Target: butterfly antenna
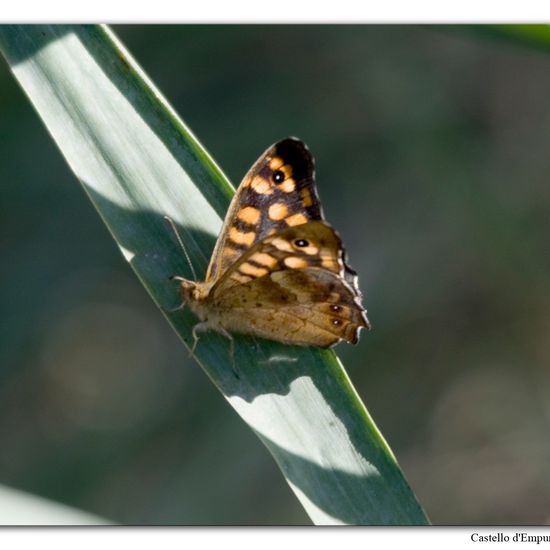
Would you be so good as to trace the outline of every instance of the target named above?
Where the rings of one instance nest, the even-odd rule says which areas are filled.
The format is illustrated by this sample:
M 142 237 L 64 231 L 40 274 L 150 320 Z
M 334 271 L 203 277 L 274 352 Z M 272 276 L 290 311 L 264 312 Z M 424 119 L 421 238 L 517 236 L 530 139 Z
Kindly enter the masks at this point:
M 193 276 L 193 280 L 197 282 L 197 276 L 195 272 L 194 268 L 189 255 L 185 247 L 174 222 L 169 216 L 164 216 L 164 219 L 168 222 L 171 227 L 180 246 L 189 265 Z

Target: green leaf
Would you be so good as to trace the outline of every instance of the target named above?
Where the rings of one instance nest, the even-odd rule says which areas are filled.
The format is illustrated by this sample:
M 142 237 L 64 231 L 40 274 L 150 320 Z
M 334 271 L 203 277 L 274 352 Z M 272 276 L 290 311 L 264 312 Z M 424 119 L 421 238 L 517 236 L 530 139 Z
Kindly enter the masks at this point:
M 225 176 L 107 27 L 87 26 L 0 26 L 0 47 L 18 79 L 124 255 L 163 314 L 188 346 L 192 342 L 191 331 L 196 320 L 190 312 L 168 312 L 179 303 L 177 286 L 167 280 L 173 274 L 191 277 L 190 269 L 162 217 L 167 214 L 175 220 L 198 273 L 204 273 L 233 190 Z M 195 352 L 197 360 L 224 396 L 269 449 L 288 482 L 313 521 L 318 524 L 425 524 L 429 522 L 402 474 L 391 451 L 374 424 L 333 351 L 289 346 L 236 336 L 234 361 L 240 377 L 234 375 L 227 339 L 210 332 L 202 336 Z M 238 468 L 240 464 L 226 464 L 221 457 L 219 468 Z

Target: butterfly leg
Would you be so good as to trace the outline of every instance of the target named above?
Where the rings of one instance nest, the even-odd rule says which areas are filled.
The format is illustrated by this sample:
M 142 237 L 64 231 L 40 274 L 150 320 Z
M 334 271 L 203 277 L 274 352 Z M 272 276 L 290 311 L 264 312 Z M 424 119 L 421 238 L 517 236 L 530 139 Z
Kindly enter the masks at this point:
M 186 304 L 186 302 L 182 302 L 181 304 L 176 307 L 172 308 L 167 311 L 170 313 L 172 313 L 183 310 L 185 308 Z
M 229 340 L 229 352 L 231 360 L 232 370 L 237 379 L 241 379 L 237 371 L 235 361 L 235 353 L 234 339 L 232 335 L 226 330 L 222 327 L 218 327 L 217 330 L 225 337 Z
M 207 321 L 203 321 L 198 323 L 193 327 L 192 331 L 193 341 L 193 345 L 190 351 L 190 354 L 193 355 L 199 339 L 199 332 L 204 332 L 209 329 L 209 325 Z

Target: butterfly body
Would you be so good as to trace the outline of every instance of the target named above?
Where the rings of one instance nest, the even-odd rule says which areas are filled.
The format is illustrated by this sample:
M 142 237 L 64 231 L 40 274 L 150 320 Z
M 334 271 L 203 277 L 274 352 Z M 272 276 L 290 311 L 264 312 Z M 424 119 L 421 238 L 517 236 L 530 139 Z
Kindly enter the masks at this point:
M 362 304 L 355 273 L 345 263 L 342 242 L 334 229 L 324 221 L 314 185 L 313 159 L 305 145 L 295 138 L 287 138 L 270 147 L 258 160 L 244 178 L 231 204 L 213 254 L 204 283 L 181 279 L 181 297 L 201 321 L 201 328 L 208 328 L 224 333 L 241 333 L 291 344 L 328 347 L 340 341 L 357 342 L 360 328 L 370 328 Z

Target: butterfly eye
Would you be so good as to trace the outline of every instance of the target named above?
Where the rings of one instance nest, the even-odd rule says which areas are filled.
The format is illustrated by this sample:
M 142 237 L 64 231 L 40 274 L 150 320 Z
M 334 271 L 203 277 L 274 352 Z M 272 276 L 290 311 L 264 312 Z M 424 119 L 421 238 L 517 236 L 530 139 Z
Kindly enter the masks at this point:
M 295 246 L 300 247 L 305 247 L 309 246 L 309 242 L 307 240 L 303 239 L 298 239 L 294 241 Z
M 272 178 L 275 183 L 278 184 L 282 183 L 285 179 L 285 177 L 284 173 L 280 170 L 277 170 L 273 172 Z
M 341 310 L 341 307 L 337 305 L 331 305 L 330 308 L 332 311 L 337 312 Z

